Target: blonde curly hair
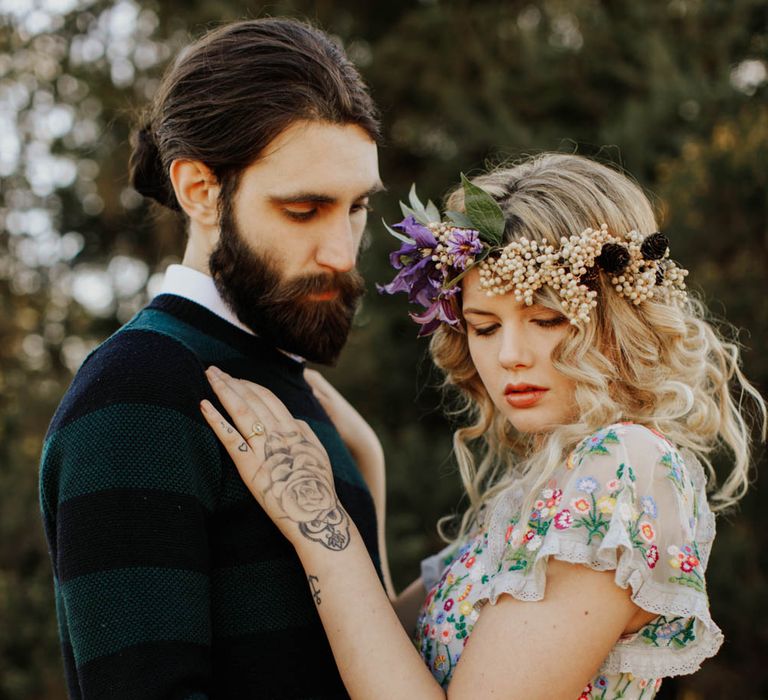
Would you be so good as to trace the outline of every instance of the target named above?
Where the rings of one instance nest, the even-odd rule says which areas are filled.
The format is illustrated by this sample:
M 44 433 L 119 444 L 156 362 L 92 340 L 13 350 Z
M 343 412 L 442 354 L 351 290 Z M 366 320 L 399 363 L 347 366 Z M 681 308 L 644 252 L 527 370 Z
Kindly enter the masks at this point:
M 706 467 L 713 511 L 734 505 L 749 489 L 752 439 L 745 399 L 749 399 L 764 440 L 766 431 L 766 406 L 761 396 L 741 372 L 738 344 L 727 341 L 708 319 L 704 305 L 690 293 L 685 301 L 659 294 L 637 306 L 620 297 L 602 277 L 597 281 L 598 305 L 589 324 L 572 330 L 552 355 L 555 368 L 576 383 L 575 399 L 579 414 L 573 423 L 560 426 L 543 436 L 520 435 L 495 408 L 471 360 L 466 334 L 442 325 L 432 338 L 430 349 L 435 364 L 444 374 L 444 387 L 455 390 L 460 400 L 454 414 L 470 423 L 454 431 L 454 451 L 469 501 L 458 536 L 465 535 L 484 506 L 514 480 L 524 480 L 527 506 L 578 442 L 598 429 L 619 421 L 637 422 L 657 430 L 681 448 L 688 448 Z M 606 224 L 610 231 L 622 234 L 634 230 L 646 235 L 659 230 L 652 205 L 639 186 L 624 174 L 588 158 L 568 154 L 545 153 L 477 177 L 473 181 L 496 198 L 505 215 L 505 242 L 522 237 L 558 246 L 561 237 Z M 732 453 L 733 468 L 718 489 L 710 456 L 722 446 Z M 463 211 L 463 191 L 459 187 L 447 196 L 446 209 Z M 546 288 L 538 295 L 537 302 L 559 310 L 559 299 Z

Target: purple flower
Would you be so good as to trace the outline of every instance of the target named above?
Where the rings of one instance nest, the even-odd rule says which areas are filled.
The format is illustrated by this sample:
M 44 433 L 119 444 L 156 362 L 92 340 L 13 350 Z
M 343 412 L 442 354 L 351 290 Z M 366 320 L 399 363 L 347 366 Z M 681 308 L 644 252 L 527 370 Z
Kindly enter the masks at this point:
M 459 291 L 457 286 L 447 290 L 442 290 L 428 306 L 425 312 L 421 314 L 410 314 L 412 319 L 421 326 L 418 336 L 421 337 L 432 334 L 439 326 L 442 321 L 451 325 L 457 325 L 459 321 L 451 298 Z
M 378 292 L 392 294 L 399 292 L 407 293 L 410 302 L 424 307 L 424 311 L 417 314 L 411 314 L 412 319 L 421 326 L 419 336 L 431 335 L 443 322 L 456 326 L 459 322 L 452 299 L 460 288 L 444 289 L 445 273 L 437 268 L 431 257 L 438 241 L 430 229 L 416 221 L 414 217 L 410 216 L 394 226 L 412 238 L 412 242 L 403 243 L 398 250 L 390 254 L 390 263 L 399 272 L 388 285 L 377 285 Z M 465 261 L 474 249 L 474 238 L 465 236 L 456 240 L 457 249 Z M 476 232 L 466 231 L 471 234 Z
M 390 254 L 390 263 L 399 272 L 390 284 L 382 286 L 377 284 L 378 292 L 392 294 L 405 291 L 409 296 L 409 301 L 428 308 L 435 299 L 443 282 L 443 275 L 435 266 L 431 256 L 438 242 L 428 227 L 419 224 L 411 215 L 395 226 L 411 237 L 413 242 L 403 243 L 399 249 Z
M 455 228 L 451 230 L 447 243 L 447 252 L 454 257 L 454 267 L 462 270 L 465 269 L 471 258 L 481 252 L 483 248 L 483 244 L 480 240 L 478 231 L 469 229 Z
M 391 283 L 383 286 L 377 284 L 378 292 L 392 294 L 399 292 L 407 292 L 410 302 L 419 304 L 425 307 L 429 306 L 437 295 L 439 289 L 442 285 L 443 278 L 441 272 L 436 269 L 433 261 L 428 257 L 419 259 L 403 260 L 404 255 L 400 257 L 401 264 L 397 266 L 400 270 Z
M 437 246 L 437 241 L 434 235 L 430 229 L 417 221 L 413 216 L 408 216 L 400 223 L 393 225 L 393 228 L 399 229 L 412 239 L 418 248 L 433 248 Z

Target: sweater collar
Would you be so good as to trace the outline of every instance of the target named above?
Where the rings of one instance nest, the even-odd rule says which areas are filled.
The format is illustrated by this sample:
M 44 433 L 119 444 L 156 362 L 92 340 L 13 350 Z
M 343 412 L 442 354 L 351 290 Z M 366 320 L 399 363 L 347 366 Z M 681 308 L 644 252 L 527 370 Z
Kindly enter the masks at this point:
M 171 294 L 185 298 L 202 306 L 229 323 L 250 334 L 255 335 L 253 331 L 240 321 L 221 296 L 212 278 L 196 269 L 180 264 L 172 264 L 166 270 L 161 288 L 158 294 Z
M 158 295 L 173 295 L 181 297 L 198 304 L 225 321 L 252 336 L 256 335 L 252 329 L 242 323 L 222 297 L 212 277 L 189 266 L 178 264 L 172 264 L 167 269 Z M 304 359 L 298 355 L 279 350 L 284 354 L 297 362 L 304 363 Z

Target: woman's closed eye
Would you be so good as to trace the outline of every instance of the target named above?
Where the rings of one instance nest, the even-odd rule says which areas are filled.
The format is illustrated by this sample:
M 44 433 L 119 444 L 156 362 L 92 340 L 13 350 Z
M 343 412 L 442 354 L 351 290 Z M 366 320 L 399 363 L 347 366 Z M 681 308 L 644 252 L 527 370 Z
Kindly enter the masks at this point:
M 498 323 L 482 326 L 478 326 L 470 325 L 469 327 L 476 336 L 489 336 L 495 332 L 499 328 L 499 324 Z
M 569 320 L 563 315 L 559 314 L 552 317 L 539 317 L 532 319 L 532 322 L 543 328 L 552 328 L 561 326 Z

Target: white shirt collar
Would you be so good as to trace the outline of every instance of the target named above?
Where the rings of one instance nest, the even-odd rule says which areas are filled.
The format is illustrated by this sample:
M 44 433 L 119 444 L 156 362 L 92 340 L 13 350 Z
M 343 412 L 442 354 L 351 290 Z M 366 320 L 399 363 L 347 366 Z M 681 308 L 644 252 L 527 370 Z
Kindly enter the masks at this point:
M 193 268 L 179 264 L 172 264 L 166 270 L 160 290 L 157 294 L 170 294 L 182 297 L 200 305 L 231 324 L 251 335 L 256 335 L 252 330 L 240 321 L 221 296 L 214 282 L 213 278 Z M 305 362 L 303 357 L 281 350 L 284 354 L 296 361 L 301 363 Z
M 190 267 L 179 264 L 172 264 L 167 268 L 159 294 L 171 294 L 185 298 L 202 306 L 221 318 L 251 335 L 256 335 L 253 331 L 242 323 L 222 298 L 213 280 L 210 276 Z

